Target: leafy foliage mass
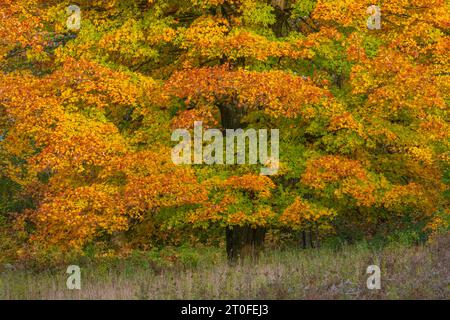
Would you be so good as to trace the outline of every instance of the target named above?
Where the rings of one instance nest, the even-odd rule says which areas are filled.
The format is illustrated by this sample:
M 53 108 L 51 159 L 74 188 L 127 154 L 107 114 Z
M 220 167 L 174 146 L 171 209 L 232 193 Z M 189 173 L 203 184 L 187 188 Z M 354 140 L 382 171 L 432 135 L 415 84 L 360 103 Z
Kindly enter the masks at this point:
M 66 28 L 68 1 L 36 0 L 1 0 L 0 7 L 0 236 L 10 238 L 9 248 L 21 256 L 52 248 L 82 249 L 94 242 L 123 249 L 189 241 L 211 241 L 227 226 L 252 226 L 296 232 L 316 228 L 322 238 L 333 234 L 350 239 L 392 234 L 395 230 L 415 230 L 426 235 L 448 227 L 449 139 L 449 8 L 446 0 L 410 0 L 378 1 L 383 16 L 380 30 L 367 29 L 367 7 L 374 3 L 364 0 L 121 0 L 76 1 L 82 12 L 81 29 L 73 32 Z M 224 110 L 233 110 L 242 128 L 280 128 L 280 170 L 276 176 L 259 176 L 259 165 L 175 166 L 170 159 L 171 131 L 177 128 L 191 128 L 195 120 L 210 127 L 225 129 Z

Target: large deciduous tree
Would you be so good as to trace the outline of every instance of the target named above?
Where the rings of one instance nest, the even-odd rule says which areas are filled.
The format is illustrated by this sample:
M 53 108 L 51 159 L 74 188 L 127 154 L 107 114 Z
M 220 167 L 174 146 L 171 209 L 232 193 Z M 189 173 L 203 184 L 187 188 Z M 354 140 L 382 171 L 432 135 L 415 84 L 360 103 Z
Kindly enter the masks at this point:
M 227 249 L 230 259 L 240 256 L 245 248 L 260 247 L 267 227 L 287 228 L 305 237 L 306 231 L 317 238 L 333 232 L 352 240 L 359 235 L 388 234 L 398 229 L 417 228 L 431 232 L 448 226 L 448 169 L 449 15 L 448 4 L 443 0 L 381 1 L 381 29 L 370 30 L 367 25 L 369 1 L 304 0 L 191 0 L 77 1 L 83 15 L 80 31 L 68 30 L 66 25 L 68 1 L 21 0 L 1 2 L 0 7 L 0 153 L 1 183 L 14 191 L 1 194 L 0 210 L 28 228 L 31 248 L 53 245 L 78 248 L 107 234 L 121 233 L 164 209 L 171 209 L 182 223 L 198 228 L 218 225 L 226 229 Z M 191 128 L 195 120 L 222 130 L 241 128 L 280 129 L 280 170 L 275 176 L 259 177 L 259 167 L 250 165 L 177 167 L 170 161 L 171 129 Z

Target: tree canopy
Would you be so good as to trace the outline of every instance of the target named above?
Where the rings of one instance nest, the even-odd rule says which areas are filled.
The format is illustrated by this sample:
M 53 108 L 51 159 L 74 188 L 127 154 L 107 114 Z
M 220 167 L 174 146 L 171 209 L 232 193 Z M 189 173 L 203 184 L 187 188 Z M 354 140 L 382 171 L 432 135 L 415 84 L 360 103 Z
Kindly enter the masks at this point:
M 322 236 L 336 234 L 351 238 L 412 228 L 428 233 L 448 228 L 449 138 L 449 3 L 443 0 L 401 0 L 373 2 L 361 0 L 117 0 L 99 1 L 3 0 L 0 5 L 0 211 L 23 235 L 26 247 L 32 250 L 53 246 L 80 249 L 91 242 L 127 233 L 127 245 L 151 245 L 151 241 L 173 241 L 195 237 L 197 229 L 213 232 L 215 227 L 246 226 L 299 231 L 315 228 Z M 211 128 L 276 128 L 280 130 L 280 171 L 274 176 L 259 176 L 259 167 L 252 165 L 175 166 L 170 159 L 171 131 L 177 128 L 191 128 L 196 120 Z M 80 30 L 67 29 L 67 6 L 75 4 L 82 10 Z M 381 29 L 367 28 L 367 8 L 375 3 L 381 10 Z

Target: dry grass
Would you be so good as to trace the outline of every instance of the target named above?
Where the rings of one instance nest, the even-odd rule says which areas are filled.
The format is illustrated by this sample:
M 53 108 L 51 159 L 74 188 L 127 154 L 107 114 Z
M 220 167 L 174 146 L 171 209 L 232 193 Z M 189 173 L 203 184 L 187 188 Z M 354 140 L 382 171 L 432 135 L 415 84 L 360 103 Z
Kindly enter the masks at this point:
M 390 247 L 377 252 L 372 251 L 366 246 L 350 246 L 340 250 L 323 249 L 272 251 L 265 252 L 258 262 L 254 263 L 248 261 L 236 266 L 229 266 L 223 255 L 219 254 L 218 258 L 203 261 L 194 267 L 154 269 L 150 266 L 129 264 L 125 262 L 121 265 L 108 265 L 106 262 L 82 266 L 82 290 L 67 290 L 65 269 L 50 272 L 4 271 L 0 276 L 0 299 L 7 299 L 450 299 L 449 279 L 450 251 L 450 238 L 446 237 L 428 245 L 410 248 L 402 247 Z M 366 267 L 372 264 L 380 265 L 382 273 L 382 290 L 367 290 L 366 285 Z

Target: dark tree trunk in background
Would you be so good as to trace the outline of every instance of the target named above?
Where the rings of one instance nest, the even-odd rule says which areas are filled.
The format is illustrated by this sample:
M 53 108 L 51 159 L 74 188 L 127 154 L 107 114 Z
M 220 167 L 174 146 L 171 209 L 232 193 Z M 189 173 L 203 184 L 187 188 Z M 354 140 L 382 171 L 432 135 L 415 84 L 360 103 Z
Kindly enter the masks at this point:
M 263 246 L 266 230 L 265 228 L 253 228 L 249 226 L 234 226 L 232 227 L 227 227 L 226 232 L 226 249 L 229 262 L 233 263 L 240 259 L 247 257 L 256 258 L 260 250 Z M 241 119 L 245 114 L 245 110 L 236 107 L 236 105 L 230 104 L 220 104 L 218 105 L 221 115 L 222 129 L 237 129 L 242 128 Z
M 312 226 L 310 226 L 309 230 L 310 236 L 310 240 L 311 248 L 315 248 L 315 242 L 314 231 Z
M 317 225 L 313 225 L 315 226 L 311 226 L 306 230 L 300 231 L 298 235 L 299 243 L 300 247 L 304 249 L 309 248 L 316 248 L 320 247 L 320 237 L 318 227 Z
M 319 228 L 317 224 L 316 223 L 314 230 L 315 228 L 316 242 L 316 248 L 320 248 L 321 244 L 320 241 L 320 237 Z
M 307 230 L 304 231 L 305 235 L 305 248 L 307 248 L 311 247 L 311 233 Z
M 226 228 L 226 247 L 228 260 L 231 262 L 235 262 L 243 259 L 248 257 L 252 259 L 256 259 L 258 255 L 263 246 L 266 231 L 265 228 L 253 228 L 250 226 L 234 226 Z
M 237 129 L 242 128 L 241 120 L 244 115 L 244 110 L 238 108 L 232 105 L 226 104 L 221 104 L 218 106 L 220 111 L 221 117 L 222 128 L 225 130 L 226 129 Z
M 307 247 L 307 243 L 306 232 L 304 231 L 302 231 L 300 235 L 301 245 L 303 249 L 306 249 Z

